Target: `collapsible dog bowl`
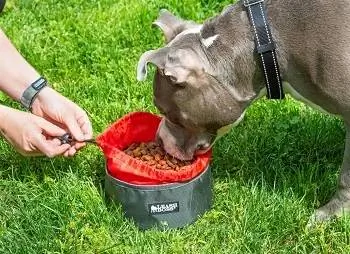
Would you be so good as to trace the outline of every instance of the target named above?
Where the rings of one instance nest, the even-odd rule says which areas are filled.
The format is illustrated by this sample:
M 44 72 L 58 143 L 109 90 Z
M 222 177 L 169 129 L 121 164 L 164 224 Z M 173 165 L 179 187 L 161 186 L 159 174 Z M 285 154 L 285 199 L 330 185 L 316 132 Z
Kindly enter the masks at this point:
M 126 217 L 133 219 L 138 226 L 142 229 L 157 228 L 180 228 L 192 223 L 197 220 L 199 216 L 203 215 L 211 207 L 213 195 L 212 192 L 212 177 L 209 165 L 211 157 L 211 151 L 197 157 L 191 165 L 183 167 L 180 171 L 170 170 L 161 170 L 151 166 L 132 157 L 123 152 L 128 146 L 134 143 L 147 142 L 154 141 L 161 118 L 150 113 L 142 112 L 136 112 L 125 116 L 112 125 L 109 129 L 97 138 L 97 142 L 104 152 L 107 161 L 106 165 L 105 188 L 107 195 L 113 200 L 120 203 Z
M 107 172 L 106 177 L 105 186 L 107 194 L 114 200 L 118 201 L 122 206 L 126 216 L 133 219 L 138 226 L 142 229 L 148 229 L 154 227 L 163 228 L 181 228 L 196 221 L 199 216 L 204 214 L 211 207 L 212 199 L 212 180 L 210 168 L 208 166 L 201 174 L 192 180 L 186 183 L 179 183 L 156 185 L 139 185 L 129 184 L 110 176 Z

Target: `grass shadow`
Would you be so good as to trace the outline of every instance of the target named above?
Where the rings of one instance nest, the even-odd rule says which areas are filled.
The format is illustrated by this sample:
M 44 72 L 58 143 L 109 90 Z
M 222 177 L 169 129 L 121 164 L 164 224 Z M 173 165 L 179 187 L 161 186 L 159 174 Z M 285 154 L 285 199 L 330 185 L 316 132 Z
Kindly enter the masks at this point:
M 270 102 L 258 103 L 250 108 L 244 122 L 233 130 L 225 137 L 218 141 L 214 148 L 213 170 L 215 179 L 220 182 L 231 180 L 238 181 L 243 185 L 257 185 L 261 182 L 274 192 L 281 192 L 291 189 L 295 195 L 305 198 L 307 203 L 319 205 L 327 201 L 333 194 L 337 186 L 337 178 L 343 157 L 345 132 L 342 121 L 332 116 L 324 115 L 288 99 L 286 103 Z

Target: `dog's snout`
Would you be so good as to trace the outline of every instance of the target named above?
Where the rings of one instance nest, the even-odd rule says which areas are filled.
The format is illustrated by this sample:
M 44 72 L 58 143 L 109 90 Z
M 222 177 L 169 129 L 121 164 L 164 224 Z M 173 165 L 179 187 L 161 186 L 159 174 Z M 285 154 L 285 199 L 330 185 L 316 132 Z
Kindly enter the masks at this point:
M 210 144 L 208 143 L 201 143 L 203 144 L 198 144 L 197 147 L 196 151 L 197 150 L 207 150 L 210 146 Z
M 205 153 L 210 149 L 211 145 L 208 143 L 200 143 L 202 144 L 198 144 L 197 147 L 196 152 L 195 150 L 195 155 L 200 155 Z

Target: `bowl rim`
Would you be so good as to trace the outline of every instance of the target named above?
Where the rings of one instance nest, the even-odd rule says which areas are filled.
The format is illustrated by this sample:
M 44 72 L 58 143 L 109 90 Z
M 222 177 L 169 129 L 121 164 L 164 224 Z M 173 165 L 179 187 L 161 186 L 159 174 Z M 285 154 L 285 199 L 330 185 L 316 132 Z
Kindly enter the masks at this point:
M 126 182 L 115 177 L 109 174 L 107 164 L 105 164 L 105 168 L 106 176 L 110 178 L 114 181 L 121 186 L 129 188 L 137 189 L 141 190 L 156 191 L 164 190 L 173 189 L 184 187 L 184 186 L 189 185 L 198 180 L 204 175 L 211 169 L 210 164 L 198 175 L 192 179 L 186 182 L 167 183 L 156 185 L 158 184 L 153 184 L 149 185 L 145 184 L 135 184 Z

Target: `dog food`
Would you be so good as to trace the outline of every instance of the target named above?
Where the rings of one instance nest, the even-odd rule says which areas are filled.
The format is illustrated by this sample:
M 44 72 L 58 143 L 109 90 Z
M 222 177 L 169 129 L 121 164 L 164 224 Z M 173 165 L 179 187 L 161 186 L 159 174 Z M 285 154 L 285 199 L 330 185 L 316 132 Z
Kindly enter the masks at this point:
M 182 161 L 175 158 L 166 153 L 164 149 L 158 144 L 154 142 L 150 142 L 148 143 L 135 143 L 129 146 L 124 152 L 134 158 L 142 161 L 158 169 L 163 170 L 177 170 L 175 171 L 181 170 L 182 167 L 189 165 L 193 162 L 191 161 Z

